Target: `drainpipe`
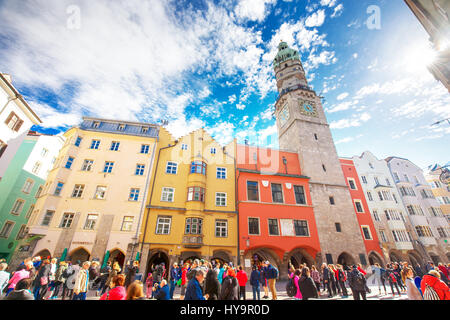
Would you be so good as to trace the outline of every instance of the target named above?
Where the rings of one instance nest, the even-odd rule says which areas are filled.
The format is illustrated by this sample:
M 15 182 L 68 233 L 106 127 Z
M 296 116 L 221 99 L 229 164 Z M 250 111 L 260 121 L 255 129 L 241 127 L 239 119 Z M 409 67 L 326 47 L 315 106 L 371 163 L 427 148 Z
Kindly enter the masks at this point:
M 235 198 L 236 206 L 235 211 L 236 209 L 237 229 L 237 263 L 239 266 L 241 262 L 240 259 L 240 234 L 239 221 L 240 223 L 239 216 L 239 198 L 238 187 L 240 172 L 237 173 L 237 174 L 235 186 Z M 235 143 L 235 150 L 234 165 L 235 175 L 237 171 L 237 162 L 236 160 L 238 155 L 237 154 L 237 143 Z
M 155 173 L 151 189 L 149 202 L 149 206 L 151 206 L 153 193 L 154 191 L 154 186 L 157 178 L 157 174 L 159 166 L 160 155 L 162 150 L 168 149 L 174 147 L 178 144 L 179 140 L 175 140 L 175 144 L 173 145 L 169 144 L 167 147 L 161 148 L 159 149 L 158 156 L 156 164 Z M 142 239 L 140 252 L 142 253 L 144 243 L 147 231 L 148 223 L 150 212 L 150 208 L 148 208 L 146 220 L 145 224 L 143 237 Z

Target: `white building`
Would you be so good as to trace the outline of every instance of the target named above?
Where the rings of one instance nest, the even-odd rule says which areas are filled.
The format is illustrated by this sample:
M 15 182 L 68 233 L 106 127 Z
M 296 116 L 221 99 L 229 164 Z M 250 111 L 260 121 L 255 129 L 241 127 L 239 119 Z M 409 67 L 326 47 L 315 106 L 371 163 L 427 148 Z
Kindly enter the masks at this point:
M 405 225 L 406 210 L 397 191 L 388 167 L 385 161 L 377 159 L 371 152 L 367 151 L 360 156 L 356 156 L 352 157 L 354 163 L 363 188 L 375 227 L 378 233 L 378 237 L 381 242 L 381 247 L 385 256 L 386 261 L 403 261 L 406 259 L 411 261 L 415 264 L 424 262 L 418 261 L 413 261 L 420 259 L 420 255 L 414 251 L 412 235 Z
M 0 180 L 4 174 L 9 164 L 32 126 L 42 123 L 38 116 L 34 112 L 12 84 L 10 75 L 0 73 Z
M 449 225 L 441 210 L 440 205 L 433 194 L 431 187 L 424 177 L 423 171 L 409 160 L 397 157 L 388 157 L 386 161 L 396 184 L 397 188 L 408 214 L 409 219 L 419 240 L 419 244 L 428 254 L 427 260 L 431 260 L 436 264 L 440 262 L 445 263 L 449 261 L 448 254 L 449 252 L 448 235 L 439 233 L 442 228 L 448 229 Z

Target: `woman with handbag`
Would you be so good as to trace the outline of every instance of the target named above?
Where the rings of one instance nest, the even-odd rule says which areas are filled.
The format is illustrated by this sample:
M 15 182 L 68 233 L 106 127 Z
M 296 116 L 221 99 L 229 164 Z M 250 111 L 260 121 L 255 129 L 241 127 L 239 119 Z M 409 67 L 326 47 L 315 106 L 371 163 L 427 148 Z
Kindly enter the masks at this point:
M 41 263 L 40 267 L 33 284 L 34 285 L 34 289 L 33 293 L 35 298 L 35 300 L 42 300 L 42 299 L 46 292 L 48 287 L 49 281 L 49 277 L 51 270 L 50 260 L 46 259 Z

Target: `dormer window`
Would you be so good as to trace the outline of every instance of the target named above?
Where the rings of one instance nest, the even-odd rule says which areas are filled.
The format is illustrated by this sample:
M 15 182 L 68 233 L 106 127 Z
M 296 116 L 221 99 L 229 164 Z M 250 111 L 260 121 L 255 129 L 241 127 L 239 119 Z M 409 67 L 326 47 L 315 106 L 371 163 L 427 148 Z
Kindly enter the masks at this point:
M 118 129 L 120 131 L 124 131 L 125 130 L 125 126 L 127 125 L 123 124 L 119 124 Z
M 94 122 L 93 123 L 92 127 L 95 128 L 99 128 L 100 124 L 100 122 L 96 121 Z
M 149 128 L 147 127 L 142 127 L 141 132 L 141 133 L 146 134 L 148 133 Z

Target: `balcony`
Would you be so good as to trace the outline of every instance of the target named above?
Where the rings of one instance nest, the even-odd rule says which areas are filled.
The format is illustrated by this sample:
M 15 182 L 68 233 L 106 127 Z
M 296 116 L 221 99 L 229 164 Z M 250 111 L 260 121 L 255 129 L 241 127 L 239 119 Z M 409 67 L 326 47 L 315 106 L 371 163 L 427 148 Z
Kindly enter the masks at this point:
M 315 91 L 310 88 L 310 87 L 306 85 L 299 84 L 287 88 L 283 90 L 282 90 L 277 99 L 277 101 L 284 95 L 289 92 L 300 89 L 303 90 L 308 91 L 315 94 Z
M 196 249 L 201 248 L 203 245 L 203 235 L 184 235 L 183 238 L 182 243 L 185 248 L 189 248 Z

